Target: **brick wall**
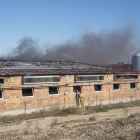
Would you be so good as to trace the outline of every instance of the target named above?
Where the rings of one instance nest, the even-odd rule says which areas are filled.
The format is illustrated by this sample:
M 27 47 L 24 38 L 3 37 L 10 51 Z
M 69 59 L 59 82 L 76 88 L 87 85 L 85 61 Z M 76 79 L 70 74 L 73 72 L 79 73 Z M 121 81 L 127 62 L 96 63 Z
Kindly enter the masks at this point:
M 22 80 L 20 79 L 23 78 L 18 76 L 16 77 L 5 77 L 4 80 L 4 85 L 12 85 L 10 86 L 15 85 L 21 85 L 22 84 Z
M 136 89 L 130 89 L 130 82 L 133 82 L 131 81 L 123 81 L 119 82 L 113 81 L 114 79 L 114 75 L 105 75 L 104 77 L 104 81 L 99 83 L 74 83 L 74 75 L 68 75 L 64 76 L 61 76 L 59 87 L 59 94 L 57 95 L 49 95 L 49 85 L 29 85 L 34 88 L 34 96 L 32 97 L 22 97 L 22 88 L 27 87 L 27 85 L 22 85 L 22 81 L 21 77 L 17 76 L 14 77 L 4 78 L 4 86 L 0 87 L 3 91 L 3 99 L 0 99 L 0 110 L 1 112 L 18 110 L 25 110 L 36 108 L 50 107 L 51 106 L 76 105 L 76 94 L 73 93 L 73 86 L 81 85 L 82 87 L 83 94 L 85 95 L 85 102 L 86 104 L 90 103 L 97 104 L 101 103 L 105 101 L 108 103 L 117 100 L 123 101 L 129 98 L 129 99 L 134 98 L 140 97 L 140 90 Z M 113 83 L 120 83 L 120 90 L 113 91 Z M 95 91 L 94 86 L 96 84 L 101 84 L 102 86 L 102 91 Z M 137 87 L 140 87 L 140 83 L 138 81 L 137 83 Z M 64 92 L 67 92 L 67 95 L 64 95 Z M 140 81 L 140 77 L 139 75 L 139 79 Z

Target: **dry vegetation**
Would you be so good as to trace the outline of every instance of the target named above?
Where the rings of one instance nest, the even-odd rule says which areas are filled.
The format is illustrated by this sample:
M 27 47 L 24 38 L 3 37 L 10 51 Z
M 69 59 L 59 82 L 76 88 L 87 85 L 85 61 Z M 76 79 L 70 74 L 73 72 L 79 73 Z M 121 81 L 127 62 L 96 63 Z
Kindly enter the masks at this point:
M 90 121 L 82 122 L 78 123 L 76 122 L 74 123 L 60 124 L 58 126 L 56 120 L 54 120 L 53 125 L 54 126 L 50 128 L 52 129 L 40 129 L 38 122 L 35 129 L 29 131 L 28 129 L 23 131 L 24 130 L 16 131 L 11 131 L 7 133 L 1 133 L 0 135 L 0 139 L 7 140 L 11 139 L 16 140 L 16 139 L 31 140 L 47 140 L 66 139 L 77 139 L 82 140 L 80 139 L 99 140 L 104 140 L 102 139 L 109 140 L 128 140 L 133 139 L 131 140 L 138 139 L 136 140 L 140 139 L 140 114 L 134 114 L 125 118 L 115 119 L 107 119 L 103 121 L 96 121 L 93 119 L 91 119 L 89 118 Z
M 140 106 L 140 101 L 136 101 L 134 102 L 124 103 L 120 103 L 112 105 L 104 105 L 106 106 L 101 105 L 92 107 L 91 106 L 87 106 L 85 110 L 73 107 L 60 109 L 61 108 L 51 108 L 50 111 L 42 110 L 39 115 L 37 112 L 35 112 L 31 114 L 24 114 L 16 116 L 9 116 L 1 117 L 0 120 L 0 124 L 2 125 L 14 123 L 19 123 L 24 120 L 39 118 L 53 116 L 65 116 L 71 114 L 85 114 L 93 113 L 93 114 L 87 121 L 85 120 L 78 120 L 67 122 L 66 121 L 63 125 L 58 123 L 56 118 L 52 119 L 51 126 L 50 124 L 50 129 L 41 129 L 40 125 L 37 121 L 34 131 L 33 129 L 29 129 L 31 125 L 32 122 L 27 122 L 26 125 L 26 129 L 24 130 L 13 131 L 2 133 L 0 133 L 0 139 L 7 140 L 11 139 L 12 140 L 20 139 L 27 140 L 25 139 L 38 140 L 44 140 L 55 139 L 53 140 L 60 139 L 80 139 L 101 140 L 105 139 L 106 140 L 119 140 L 140 139 L 140 114 L 133 114 L 129 116 L 128 117 L 128 112 L 127 107 Z M 93 112 L 104 112 L 113 109 L 118 109 L 122 107 L 124 115 L 124 118 L 114 119 L 108 119 L 101 121 L 96 121 L 96 117 L 95 117 Z
M 123 103 L 121 102 L 116 104 L 104 105 L 100 105 L 102 104 L 95 106 L 86 106 L 86 109 L 83 110 L 83 109 L 75 107 L 63 108 L 59 109 L 61 108 L 54 106 L 56 107 L 51 107 L 49 111 L 47 111 L 44 109 L 39 112 L 41 113 L 35 112 L 34 112 L 30 114 L 22 114 L 14 116 L 6 116 L 0 117 L 0 125 L 12 124 L 17 123 L 15 124 L 21 123 L 21 121 L 33 119 L 48 117 L 61 116 L 65 116 L 74 114 L 83 115 L 89 114 L 93 114 L 93 112 L 97 112 L 95 113 L 102 112 L 106 112 L 113 109 L 118 109 L 122 108 L 126 111 L 123 111 L 127 113 L 127 109 L 125 108 L 129 107 L 140 106 L 140 101 L 130 101 L 132 102 Z
M 0 117 L 0 125 L 14 124 L 17 123 L 15 124 L 21 123 L 21 121 L 33 119 L 48 117 L 59 116 L 66 116 L 70 114 L 78 114 L 80 112 L 80 108 L 73 107 L 65 108 L 59 109 L 61 108 L 55 107 L 51 107 L 49 111 L 47 111 L 44 109 L 39 112 L 41 113 L 35 112 L 34 112 L 30 114 L 22 114 L 14 116 L 6 116 Z

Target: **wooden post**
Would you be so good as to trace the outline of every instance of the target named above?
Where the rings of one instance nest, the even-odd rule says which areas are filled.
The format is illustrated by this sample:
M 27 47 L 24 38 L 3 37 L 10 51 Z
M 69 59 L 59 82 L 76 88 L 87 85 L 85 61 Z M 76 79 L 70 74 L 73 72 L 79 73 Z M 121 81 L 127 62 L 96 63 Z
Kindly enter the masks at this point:
M 97 105 L 97 94 L 96 96 L 96 107 Z
M 64 109 L 65 107 L 65 96 L 64 98 Z
M 39 91 L 38 94 L 38 113 L 40 113 L 39 106 Z
M 25 101 L 25 114 L 26 112 L 26 99 Z
M 110 103 L 110 87 L 109 89 L 109 105 Z
M 136 88 L 135 90 L 135 102 L 136 100 Z
M 78 91 L 77 89 L 76 96 L 76 105 L 79 106 L 78 99 Z

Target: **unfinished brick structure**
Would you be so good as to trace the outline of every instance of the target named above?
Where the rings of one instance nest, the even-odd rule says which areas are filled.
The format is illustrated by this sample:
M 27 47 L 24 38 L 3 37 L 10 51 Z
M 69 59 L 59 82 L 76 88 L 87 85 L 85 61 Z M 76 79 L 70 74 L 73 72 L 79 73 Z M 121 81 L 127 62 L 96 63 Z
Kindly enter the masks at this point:
M 73 63 L 74 67 L 76 65 L 78 66 L 74 68 L 70 68 L 70 65 L 66 64 L 68 69 L 66 69 L 66 65 L 64 65 L 59 68 L 54 69 L 54 63 L 53 68 L 49 68 L 51 64 L 47 62 L 46 67 L 42 68 L 43 67 L 29 68 L 29 67 L 25 68 L 19 68 L 14 66 L 9 68 L 4 67 L 0 69 L 0 114 L 3 115 L 11 114 L 14 115 L 22 113 L 29 113 L 33 111 L 39 111 L 44 108 L 48 109 L 52 106 L 56 106 L 65 107 L 73 105 L 74 106 L 78 105 L 76 98 L 76 92 L 81 88 L 83 93 L 85 96 L 85 105 L 93 104 L 91 105 L 115 103 L 121 101 L 123 102 L 127 102 L 131 100 L 136 100 L 140 98 L 140 89 L 139 91 L 140 83 L 140 76 L 139 72 L 134 72 L 134 71 L 122 68 L 118 69 L 97 66 L 85 64 L 77 63 Z M 31 66 L 35 65 L 35 61 L 34 64 L 30 62 Z M 17 61 L 17 66 L 19 63 Z

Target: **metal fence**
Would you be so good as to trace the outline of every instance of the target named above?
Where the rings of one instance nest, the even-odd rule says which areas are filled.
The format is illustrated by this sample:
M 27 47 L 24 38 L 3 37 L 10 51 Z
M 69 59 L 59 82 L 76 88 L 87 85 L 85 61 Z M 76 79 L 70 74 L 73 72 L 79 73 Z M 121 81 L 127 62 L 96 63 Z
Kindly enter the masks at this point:
M 115 90 L 117 91 L 111 90 L 109 87 L 109 89 L 104 92 L 105 91 L 97 92 L 93 92 L 93 94 L 92 94 L 89 89 L 89 92 L 87 89 L 87 92 L 85 96 L 85 105 L 91 104 L 95 105 L 104 104 L 110 104 L 114 103 L 123 102 L 136 101 L 140 99 L 140 90 L 138 89 L 133 89 L 128 91 L 122 90 Z M 54 104 L 52 103 L 53 106 L 60 106 L 60 99 L 62 103 L 63 101 L 63 104 L 64 108 L 67 104 L 67 102 L 66 102 L 68 99 L 67 95 L 60 98 L 59 96 L 61 95 L 58 95 L 58 97 L 54 98 L 52 102 L 56 102 Z M 41 112 L 39 111 L 43 108 L 51 106 L 51 103 L 50 105 L 46 104 L 48 105 L 42 105 L 45 99 L 42 100 L 40 96 L 40 95 L 39 91 L 37 96 L 38 96 L 37 100 L 36 100 L 38 105 L 35 107 L 39 108 L 37 110 L 39 114 Z M 29 102 L 25 100 L 24 103 L 25 108 L 25 112 L 26 114 L 26 110 L 30 108 L 28 103 Z M 76 100 L 73 102 L 75 102 L 74 104 L 78 106 L 80 105 L 79 101 L 79 99 L 77 104 L 76 95 L 75 93 L 72 100 Z M 66 89 L 68 93 L 70 93 L 68 88 Z

